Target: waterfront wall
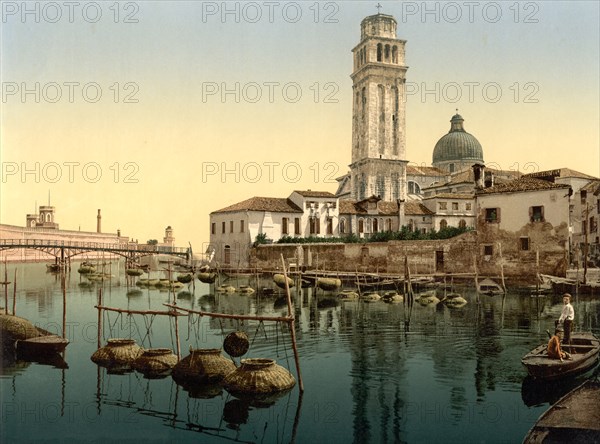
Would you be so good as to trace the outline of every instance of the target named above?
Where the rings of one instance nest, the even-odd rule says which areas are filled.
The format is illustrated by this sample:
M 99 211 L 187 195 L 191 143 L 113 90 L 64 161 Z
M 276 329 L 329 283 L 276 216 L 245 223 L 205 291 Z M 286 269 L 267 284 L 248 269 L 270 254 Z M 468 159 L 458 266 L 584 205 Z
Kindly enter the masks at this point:
M 566 251 L 562 242 L 562 232 L 551 234 L 541 225 L 536 234 L 529 230 L 529 235 L 535 238 L 539 253 L 539 268 L 536 264 L 536 251 L 519 251 L 519 233 L 496 233 L 493 242 L 496 247 L 495 254 L 489 255 L 482 254 L 485 245 L 493 240 L 480 235 L 474 231 L 446 240 L 412 241 L 392 241 L 384 243 L 322 244 L 283 244 L 263 245 L 250 249 L 250 266 L 268 270 L 281 270 L 281 255 L 292 268 L 318 269 L 332 271 L 357 272 L 392 273 L 403 274 L 405 257 L 407 257 L 411 274 L 432 274 L 437 273 L 460 274 L 475 274 L 475 260 L 479 275 L 500 276 L 502 263 L 505 277 L 533 280 L 537 272 L 559 276 L 566 276 Z

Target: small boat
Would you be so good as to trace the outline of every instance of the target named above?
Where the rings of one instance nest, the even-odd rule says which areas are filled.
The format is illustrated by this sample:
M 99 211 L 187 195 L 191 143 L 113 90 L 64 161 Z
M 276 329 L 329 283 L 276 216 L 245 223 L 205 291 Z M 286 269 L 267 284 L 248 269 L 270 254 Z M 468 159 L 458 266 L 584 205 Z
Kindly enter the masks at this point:
M 404 299 L 403 295 L 396 293 L 398 292 L 392 291 L 388 291 L 383 294 L 382 299 L 384 302 L 389 303 L 400 303 L 404 301 Z
M 477 291 L 482 294 L 490 295 L 491 296 L 495 295 L 504 294 L 504 291 L 501 286 L 494 281 L 488 278 L 486 278 L 479 282 L 477 287 Z
M 441 302 L 445 304 L 450 307 L 457 308 L 461 307 L 467 304 L 467 300 L 460 295 L 459 293 L 455 293 L 451 292 L 452 293 L 447 293 L 445 297 Z
M 47 270 L 47 271 L 52 273 L 56 273 L 61 271 L 61 265 L 59 264 L 53 263 L 51 264 L 46 264 Z
M 521 361 L 526 368 L 528 372 L 532 377 L 550 380 L 570 376 L 584 372 L 592 368 L 597 364 L 600 350 L 600 340 L 590 332 L 572 333 L 570 344 L 562 344 L 563 350 L 570 353 L 571 359 L 561 360 L 547 357 L 547 344 L 540 345 L 524 356 Z
M 181 274 L 177 276 L 177 279 L 179 282 L 184 284 L 189 283 L 193 280 L 193 275 L 189 273 L 185 273 L 187 274 Z
M 328 278 L 322 277 L 317 279 L 317 286 L 321 289 L 325 291 L 332 291 L 336 290 L 341 287 L 341 280 L 336 278 Z
M 144 270 L 140 268 L 128 268 L 130 269 L 126 269 L 126 274 L 129 276 L 141 276 L 144 272 Z
M 541 415 L 533 427 L 529 430 L 523 442 L 527 444 L 548 443 L 552 442 L 595 443 L 600 442 L 600 410 L 598 406 L 600 402 L 600 381 L 591 378 L 565 395 Z
M 252 287 L 245 285 L 241 285 L 239 288 L 238 292 L 241 294 L 250 295 L 254 293 L 255 293 L 255 291 Z
M 217 273 L 213 272 L 207 272 L 201 272 L 197 274 L 197 277 L 201 282 L 210 284 L 215 282 L 215 281 L 217 277 Z
M 48 335 L 15 341 L 15 345 L 17 352 L 24 353 L 31 355 L 60 353 L 64 351 L 69 342 L 68 340 L 56 335 Z
M 343 290 L 339 293 L 338 294 L 338 298 L 344 300 L 355 300 L 359 298 L 359 296 L 357 292 L 353 290 Z
M 285 280 L 285 276 L 282 274 L 274 274 L 273 277 L 273 282 L 280 288 L 285 289 L 286 287 Z M 290 288 L 294 287 L 294 280 L 289 277 L 287 277 L 288 287 Z

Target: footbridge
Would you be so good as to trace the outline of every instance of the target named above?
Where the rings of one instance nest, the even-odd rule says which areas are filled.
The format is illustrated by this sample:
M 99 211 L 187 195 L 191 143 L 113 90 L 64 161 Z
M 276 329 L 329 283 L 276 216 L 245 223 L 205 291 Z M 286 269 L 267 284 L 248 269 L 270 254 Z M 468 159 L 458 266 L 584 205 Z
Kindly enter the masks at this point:
M 0 251 L 11 249 L 36 249 L 55 257 L 57 262 L 63 263 L 72 257 L 90 252 L 105 252 L 121 256 L 131 261 L 136 261 L 141 257 L 156 254 L 161 254 L 179 257 L 187 260 L 191 258 L 191 253 L 189 248 L 185 248 L 132 243 L 110 243 L 88 242 L 35 239 L 0 239 Z

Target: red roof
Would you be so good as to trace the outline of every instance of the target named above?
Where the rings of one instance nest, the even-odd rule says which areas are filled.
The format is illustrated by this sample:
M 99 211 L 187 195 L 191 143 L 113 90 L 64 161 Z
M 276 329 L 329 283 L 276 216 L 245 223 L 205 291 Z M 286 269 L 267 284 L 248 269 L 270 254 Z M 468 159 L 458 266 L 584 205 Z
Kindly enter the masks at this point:
M 302 209 L 286 198 L 258 197 L 253 197 L 246 200 L 212 212 L 211 214 L 242 211 L 264 211 L 290 213 L 290 212 L 297 213 L 303 213 Z

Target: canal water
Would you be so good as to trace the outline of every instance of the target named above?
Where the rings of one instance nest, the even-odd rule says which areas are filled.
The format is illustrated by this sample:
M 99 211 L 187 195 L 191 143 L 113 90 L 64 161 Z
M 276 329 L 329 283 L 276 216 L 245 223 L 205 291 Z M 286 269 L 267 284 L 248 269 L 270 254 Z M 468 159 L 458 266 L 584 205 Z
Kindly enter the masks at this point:
M 297 386 L 280 396 L 258 401 L 237 399 L 218 387 L 187 391 L 169 378 L 148 380 L 138 373 L 110 374 L 89 359 L 97 348 L 97 289 L 102 288 L 104 306 L 142 310 L 165 310 L 171 294 L 153 289 L 134 291 L 127 287 L 122 264 L 111 264 L 112 280 L 88 285 L 75 269 L 66 278 L 66 335 L 70 341 L 63 359 L 40 363 L 19 360 L 10 352 L 3 352 L 0 373 L 0 442 L 60 441 L 187 442 L 217 443 L 238 442 L 283 443 L 468 442 L 519 443 L 543 411 L 582 379 L 556 384 L 538 384 L 527 377 L 519 359 L 532 348 L 547 340 L 546 329 L 552 329 L 561 309 L 561 296 L 531 297 L 528 293 L 511 292 L 506 296 L 480 296 L 479 303 L 471 288 L 456 288 L 469 302 L 462 308 L 414 305 L 411 313 L 402 303 L 339 301 L 334 295 L 306 288 L 293 293 L 297 320 L 296 331 L 305 391 L 301 397 Z M 243 329 L 252 342 L 247 357 L 272 358 L 296 374 L 289 333 L 284 324 L 224 321 L 202 317 L 180 317 L 178 323 L 183 358 L 190 348 L 220 348 L 225 334 Z M 44 264 L 8 265 L 9 281 L 17 267 L 17 314 L 50 331 L 61 333 L 63 322 L 63 293 L 59 276 L 47 273 Z M 213 293 L 213 287 L 196 280 L 195 291 L 176 295 L 179 306 L 226 313 L 278 316 L 287 314 L 283 292 L 268 296 Z M 104 312 L 102 342 L 111 337 L 131 337 L 145 347 L 175 347 L 174 321 L 164 316 L 122 315 Z M 600 303 L 597 297 L 579 296 L 574 301 L 576 328 L 600 334 Z M 230 285 L 257 285 L 255 278 L 229 278 Z M 268 280 L 260 281 L 258 287 L 276 287 Z M 12 283 L 8 288 L 10 309 L 13 291 Z

